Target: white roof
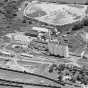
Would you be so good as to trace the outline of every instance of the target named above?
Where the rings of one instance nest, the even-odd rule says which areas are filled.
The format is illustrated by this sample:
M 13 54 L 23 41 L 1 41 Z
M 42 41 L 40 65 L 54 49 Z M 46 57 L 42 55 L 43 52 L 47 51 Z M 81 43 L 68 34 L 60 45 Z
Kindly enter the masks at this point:
M 31 29 L 39 31 L 42 32 L 40 31 L 44 32 L 48 32 L 48 29 L 46 28 L 38 27 L 34 27 Z
M 20 32 L 16 32 L 18 33 L 10 33 L 6 35 L 8 37 L 12 39 L 12 37 L 14 37 L 14 41 L 15 40 L 27 43 L 28 42 L 30 42 L 30 39 L 22 33 Z

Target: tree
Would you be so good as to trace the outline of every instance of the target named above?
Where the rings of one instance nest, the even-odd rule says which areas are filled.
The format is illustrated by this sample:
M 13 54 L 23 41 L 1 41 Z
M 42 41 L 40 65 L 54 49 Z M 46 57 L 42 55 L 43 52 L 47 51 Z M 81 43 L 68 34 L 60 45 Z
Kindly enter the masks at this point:
M 85 5 L 88 5 L 88 0 L 86 0 Z
M 10 1 L 3 7 L 5 11 L 5 17 L 8 19 L 13 19 L 16 15 L 17 17 L 16 13 L 18 10 L 17 6 L 16 3 L 17 5 L 16 1 Z

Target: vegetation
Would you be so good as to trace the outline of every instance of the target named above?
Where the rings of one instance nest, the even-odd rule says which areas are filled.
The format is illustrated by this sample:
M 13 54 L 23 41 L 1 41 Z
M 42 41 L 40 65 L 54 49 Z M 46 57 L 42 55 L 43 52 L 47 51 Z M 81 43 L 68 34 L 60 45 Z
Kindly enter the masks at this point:
M 16 13 L 18 9 L 16 5 L 16 1 L 12 1 L 10 2 L 9 2 L 3 7 L 5 12 L 5 16 L 7 19 L 11 19 L 15 17 L 16 16 L 18 15 Z
M 58 81 L 63 81 L 64 83 L 65 80 L 63 80 L 63 77 L 65 76 L 69 76 L 72 78 L 68 79 L 65 79 L 67 80 L 68 80 L 68 81 L 73 83 L 80 82 L 81 84 L 88 85 L 88 70 L 87 72 L 88 69 L 88 68 L 87 68 L 83 66 L 82 68 L 80 67 L 75 66 L 67 64 L 68 65 L 64 64 L 59 64 L 58 66 L 55 64 L 54 64 L 50 67 L 49 72 L 51 73 L 55 71 L 57 72 L 58 76 Z
M 24 21 L 18 17 L 18 8 L 19 8 L 21 3 L 22 3 L 23 0 L 1 0 L 0 3 L 0 36 L 6 35 L 4 34 L 11 32 L 9 33 L 16 31 L 14 30 L 20 31 L 21 27 L 25 25 L 24 24 L 22 21 Z

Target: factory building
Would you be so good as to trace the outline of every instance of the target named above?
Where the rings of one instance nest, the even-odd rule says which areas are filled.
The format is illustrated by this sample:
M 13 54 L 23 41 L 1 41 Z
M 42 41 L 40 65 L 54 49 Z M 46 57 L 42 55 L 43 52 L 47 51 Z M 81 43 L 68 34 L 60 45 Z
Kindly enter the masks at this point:
M 59 43 L 59 39 L 58 41 L 52 41 L 48 42 L 48 45 L 49 53 L 52 55 L 64 57 L 69 57 L 69 50 L 68 45 L 64 44 L 64 45 Z

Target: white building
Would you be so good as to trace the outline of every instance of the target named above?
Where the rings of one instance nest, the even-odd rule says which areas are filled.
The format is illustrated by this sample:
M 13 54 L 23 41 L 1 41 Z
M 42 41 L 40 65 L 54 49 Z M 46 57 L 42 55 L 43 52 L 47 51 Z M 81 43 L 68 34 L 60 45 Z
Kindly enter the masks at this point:
M 20 32 L 16 32 L 18 33 L 10 33 L 5 36 L 9 37 L 12 41 L 14 41 L 24 44 L 29 44 L 32 40 L 33 39 L 29 38 L 22 33 Z
M 35 30 L 39 32 L 46 32 L 44 33 L 48 32 L 49 29 L 40 27 L 33 27 L 32 30 Z

